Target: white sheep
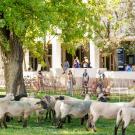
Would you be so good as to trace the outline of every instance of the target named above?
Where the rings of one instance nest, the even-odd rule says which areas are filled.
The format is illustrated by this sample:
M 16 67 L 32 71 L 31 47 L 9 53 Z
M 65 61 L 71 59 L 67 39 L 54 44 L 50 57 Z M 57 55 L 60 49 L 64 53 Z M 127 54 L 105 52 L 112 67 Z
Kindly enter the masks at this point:
M 41 101 L 41 99 L 32 97 L 24 97 L 19 100 L 22 101 L 30 103 L 31 105 L 35 105 L 36 103 Z M 42 108 L 41 109 L 35 110 L 36 115 L 37 119 L 37 122 L 38 124 L 41 118 L 41 114 L 44 114 L 42 113 L 46 110 Z
M 46 117 L 46 119 L 49 113 L 50 120 L 52 115 L 53 117 L 53 121 L 55 118 L 55 107 L 54 109 L 56 101 L 59 100 L 79 100 L 77 99 L 69 96 L 61 95 L 55 95 L 51 96 L 47 95 L 48 96 L 45 96 L 41 99 L 46 102 L 48 106 Z M 89 96 L 86 96 L 86 98 L 89 98 Z
M 12 100 L 14 100 L 14 96 L 13 93 L 7 93 L 6 96 L 0 98 L 0 104 L 5 105 L 3 104 L 8 103 Z M 0 110 L 0 115 L 3 116 L 0 120 L 0 127 L 2 127 L 2 122 L 5 127 L 6 127 L 6 123 L 5 120 L 6 122 L 6 117 L 3 115 L 1 114 L 3 114 Z
M 70 115 L 74 117 L 75 118 L 82 118 L 87 114 L 88 114 L 91 103 L 91 101 L 89 100 L 84 100 L 73 98 L 70 99 L 69 97 L 70 100 L 62 100 L 64 101 L 59 100 L 56 102 L 55 107 L 56 119 L 60 120 L 59 121 L 58 126 L 58 128 L 61 128 L 63 124 L 63 120 L 66 116 Z
M 114 133 L 114 135 L 117 135 L 117 131 L 120 125 L 122 124 L 122 135 L 125 135 L 126 129 L 130 122 L 133 121 L 135 122 L 135 108 L 131 107 L 123 107 L 118 111 L 117 116 L 116 123 Z
M 56 97 L 55 96 L 51 96 L 47 95 L 43 97 L 42 100 L 46 102 L 48 106 L 46 114 L 46 120 L 48 117 L 48 115 L 51 121 L 52 117 L 54 121 L 55 115 L 54 107 L 56 102 Z
M 88 122 L 87 123 L 87 127 L 89 127 L 93 129 L 95 131 L 96 131 L 95 124 L 97 120 L 101 117 L 107 119 L 112 119 L 116 118 L 118 112 L 120 108 L 124 106 L 129 107 L 135 107 L 135 99 L 134 99 L 130 102 L 124 102 L 110 103 L 106 102 L 92 101 L 92 103 L 90 107 L 89 116 Z
M 31 104 L 27 102 L 21 101 L 3 101 L 5 102 L 0 102 L 0 119 L 3 123 L 5 127 L 7 127 L 5 119 L 4 120 L 5 115 L 7 115 L 13 117 L 20 117 L 22 116 L 24 121 L 23 126 L 24 127 L 28 126 L 27 125 L 27 120 L 31 113 L 34 112 L 34 111 L 42 108 L 41 105 L 38 105 L 43 103 L 39 102 L 34 105 Z

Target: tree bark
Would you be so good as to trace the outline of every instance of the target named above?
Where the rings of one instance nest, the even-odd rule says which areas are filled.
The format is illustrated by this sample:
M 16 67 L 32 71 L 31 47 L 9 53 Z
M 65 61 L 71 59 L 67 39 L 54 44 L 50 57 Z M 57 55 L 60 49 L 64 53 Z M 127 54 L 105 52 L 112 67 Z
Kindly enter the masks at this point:
M 7 60 L 8 61 L 4 62 L 4 72 L 5 76 L 6 88 L 7 92 L 11 92 L 15 94 L 13 95 L 18 95 L 22 94 L 27 95 L 24 82 L 23 75 L 23 70 L 22 66 L 23 62 L 23 49 L 20 41 L 18 37 L 14 34 L 10 32 L 9 36 L 9 40 L 10 52 L 9 51 L 6 55 Z

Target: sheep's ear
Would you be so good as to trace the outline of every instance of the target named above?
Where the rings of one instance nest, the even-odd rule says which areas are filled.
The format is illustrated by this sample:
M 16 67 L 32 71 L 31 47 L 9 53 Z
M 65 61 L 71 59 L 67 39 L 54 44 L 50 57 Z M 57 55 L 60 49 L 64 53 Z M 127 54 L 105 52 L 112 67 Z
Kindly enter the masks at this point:
M 48 106 L 46 102 L 41 100 L 41 104 L 43 108 L 43 109 L 47 109 L 48 107 Z
M 66 98 L 64 96 L 60 96 L 55 98 L 57 100 L 64 100 Z
M 51 98 L 50 96 L 45 96 L 46 99 L 49 103 Z
M 64 100 L 66 98 L 64 96 L 60 96 L 60 100 Z
M 48 106 L 46 102 L 41 100 L 42 101 L 40 101 L 35 104 L 42 104 L 40 105 L 44 108 L 42 109 L 47 109 L 48 107 Z

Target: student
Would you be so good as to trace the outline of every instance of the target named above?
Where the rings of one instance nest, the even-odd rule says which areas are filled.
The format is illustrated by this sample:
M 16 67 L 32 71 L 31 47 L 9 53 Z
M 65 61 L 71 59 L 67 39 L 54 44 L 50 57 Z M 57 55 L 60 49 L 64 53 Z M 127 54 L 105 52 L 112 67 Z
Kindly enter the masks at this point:
M 85 69 L 83 75 L 82 82 L 83 90 L 83 94 L 88 94 L 88 90 L 89 76 L 87 72 L 87 69 Z
M 78 58 L 79 57 L 76 57 L 73 62 L 73 68 L 80 68 L 80 62 Z
M 38 71 L 37 80 L 38 78 L 38 88 L 39 90 L 43 90 L 44 92 L 44 81 L 43 83 L 44 77 L 42 73 L 41 71 L 42 70 Z
M 71 70 L 69 70 L 67 77 L 67 93 L 69 96 L 73 96 L 73 75 Z
M 66 70 L 70 67 L 69 62 L 66 60 L 63 65 L 63 74 L 65 74 Z
M 127 65 L 125 69 L 125 71 L 132 72 L 133 70 L 132 71 L 132 66 L 128 64 Z
M 73 64 L 73 68 L 80 68 L 80 66 L 79 62 L 75 59 Z

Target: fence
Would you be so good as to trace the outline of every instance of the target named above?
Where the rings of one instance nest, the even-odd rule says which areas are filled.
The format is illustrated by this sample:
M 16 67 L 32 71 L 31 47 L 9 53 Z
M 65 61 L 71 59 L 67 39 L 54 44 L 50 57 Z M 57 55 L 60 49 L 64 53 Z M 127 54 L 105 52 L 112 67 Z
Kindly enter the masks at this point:
M 105 71 L 104 74 L 105 72 L 106 79 L 104 83 L 105 87 L 106 87 L 110 84 L 114 84 L 112 85 L 111 86 L 111 92 L 117 93 L 121 92 L 128 93 L 132 93 L 134 92 L 135 80 L 135 72 L 111 72 Z M 43 72 L 44 77 L 44 81 L 45 92 L 50 93 L 55 93 L 56 91 L 59 93 L 65 93 L 66 91 L 66 75 L 61 74 L 56 76 L 52 76 L 54 75 L 50 72 Z M 38 87 L 37 78 L 37 72 L 24 72 L 24 79 L 26 87 L 28 90 L 32 90 L 37 91 Z M 84 69 L 73 69 L 73 75 L 74 75 L 76 80 L 76 84 L 74 87 L 75 94 L 76 93 L 80 93 L 82 89 L 82 77 L 81 77 L 84 70 Z M 96 77 L 96 70 L 92 69 L 94 70 L 89 69 L 88 71 L 90 78 L 89 84 L 88 85 L 89 87 L 89 91 L 95 89 Z M 0 87 L 4 88 L 5 84 L 3 74 L 0 74 Z M 128 89 L 132 87 L 132 91 Z M 78 71 L 80 70 L 80 72 Z

